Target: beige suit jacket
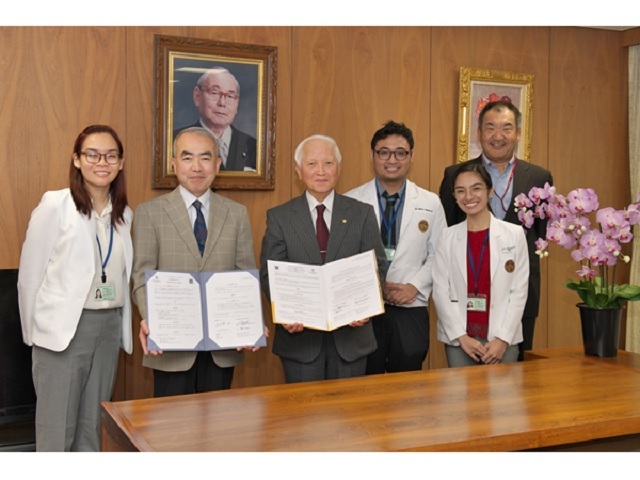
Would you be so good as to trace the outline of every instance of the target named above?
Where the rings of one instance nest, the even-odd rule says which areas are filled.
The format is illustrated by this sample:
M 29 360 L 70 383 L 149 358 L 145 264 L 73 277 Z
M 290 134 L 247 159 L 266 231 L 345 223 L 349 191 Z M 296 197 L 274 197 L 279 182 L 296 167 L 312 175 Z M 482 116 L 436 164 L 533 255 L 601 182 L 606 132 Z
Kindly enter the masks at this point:
M 208 233 L 204 254 L 200 256 L 188 213 L 178 187 L 170 193 L 147 201 L 137 207 L 134 219 L 133 233 L 134 258 L 132 275 L 133 287 L 133 299 L 139 310 L 142 318 L 146 320 L 145 270 L 194 271 L 222 271 L 255 269 L 256 265 L 249 217 L 244 206 L 212 192 L 208 225 Z M 143 366 L 164 371 L 185 371 L 192 367 L 196 357 L 196 352 L 165 352 L 160 356 L 145 356 Z M 235 350 L 212 351 L 213 361 L 220 367 L 228 367 L 236 365 L 242 361 L 242 353 Z

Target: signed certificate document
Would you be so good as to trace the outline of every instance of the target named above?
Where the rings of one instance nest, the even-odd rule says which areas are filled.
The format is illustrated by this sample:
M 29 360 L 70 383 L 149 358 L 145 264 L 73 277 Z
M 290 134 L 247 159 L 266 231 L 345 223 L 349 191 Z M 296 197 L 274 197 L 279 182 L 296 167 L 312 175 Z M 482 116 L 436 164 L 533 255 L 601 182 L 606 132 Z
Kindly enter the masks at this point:
M 379 280 L 375 255 L 372 250 L 320 266 L 268 260 L 269 283 L 273 318 L 274 323 L 301 323 L 307 328 L 330 331 L 359 320 L 383 313 L 384 307 Z
M 147 320 L 150 332 L 148 339 L 150 350 L 218 350 L 249 346 L 266 346 L 260 289 L 257 270 L 220 272 L 175 272 L 154 270 L 146 272 L 147 306 Z

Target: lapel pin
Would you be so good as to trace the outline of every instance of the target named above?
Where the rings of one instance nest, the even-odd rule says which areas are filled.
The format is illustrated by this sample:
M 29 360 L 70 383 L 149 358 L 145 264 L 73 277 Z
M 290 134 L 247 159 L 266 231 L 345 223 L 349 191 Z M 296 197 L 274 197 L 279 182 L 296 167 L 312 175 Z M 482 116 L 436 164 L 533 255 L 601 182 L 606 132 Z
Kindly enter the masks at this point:
M 342 223 L 345 224 L 347 223 L 347 220 L 346 219 L 342 219 Z

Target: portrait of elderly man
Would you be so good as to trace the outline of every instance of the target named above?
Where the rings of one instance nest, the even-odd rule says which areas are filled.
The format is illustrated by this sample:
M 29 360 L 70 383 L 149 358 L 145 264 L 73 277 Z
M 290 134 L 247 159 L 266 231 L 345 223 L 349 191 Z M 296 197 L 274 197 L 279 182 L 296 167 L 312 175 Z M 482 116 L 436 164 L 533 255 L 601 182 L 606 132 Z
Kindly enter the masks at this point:
M 232 125 L 237 115 L 240 102 L 240 85 L 235 76 L 225 68 L 217 67 L 208 70 L 201 75 L 193 91 L 193 102 L 199 113 L 199 117 L 196 123 L 177 129 L 174 133 L 174 139 L 181 130 L 192 127 L 201 127 L 210 131 L 218 142 L 220 154 L 222 160 L 220 171 L 256 171 L 256 138 L 240 130 Z

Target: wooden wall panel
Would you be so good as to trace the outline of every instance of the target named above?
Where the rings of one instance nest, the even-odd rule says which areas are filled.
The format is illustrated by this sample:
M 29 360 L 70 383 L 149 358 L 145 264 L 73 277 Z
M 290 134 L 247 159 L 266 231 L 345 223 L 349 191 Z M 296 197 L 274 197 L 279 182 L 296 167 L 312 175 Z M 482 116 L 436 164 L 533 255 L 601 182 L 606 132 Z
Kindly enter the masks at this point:
M 124 47 L 124 28 L 4 27 L 0 29 L 0 67 L 3 73 L 0 79 L 0 163 L 3 173 L 0 177 L 0 243 L 4 248 L 0 258 L 0 268 L 17 268 L 22 244 L 31 213 L 46 190 L 65 188 L 68 184 L 68 174 L 73 144 L 77 135 L 85 126 L 95 123 L 109 123 L 119 132 L 124 132 L 125 120 Z
M 558 191 L 565 194 L 573 188 L 590 187 L 596 190 L 601 206 L 626 207 L 631 201 L 629 180 L 626 99 L 627 86 L 626 67 L 626 51 L 620 44 L 619 32 L 581 28 L 552 28 L 550 36 L 549 114 L 548 119 L 550 164 Z M 549 323 L 548 346 L 554 347 L 581 343 L 579 316 L 577 309 L 578 296 L 561 285 L 569 278 L 575 278 L 576 263 L 570 259 L 568 252 L 553 248 L 548 259 L 548 294 L 549 316 L 555 320 Z
M 622 33 L 622 46 L 627 46 L 636 45 L 640 44 L 640 26 L 632 29 L 626 30 Z
M 294 28 L 293 35 L 293 62 L 292 83 L 293 91 L 293 148 L 307 136 L 318 133 L 329 135 L 336 140 L 343 156 L 338 192 L 345 192 L 373 177 L 370 159 L 370 141 L 373 134 L 382 124 L 391 119 L 405 123 L 413 130 L 416 142 L 416 154 L 410 177 L 422 185 L 426 180 L 428 172 L 428 157 L 429 117 L 427 113 L 430 100 L 430 28 L 367 27 L 334 28 L 330 27 Z M 300 194 L 304 189 L 295 176 L 293 190 L 295 194 Z

